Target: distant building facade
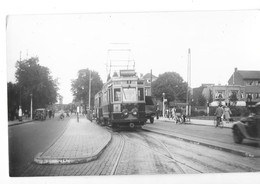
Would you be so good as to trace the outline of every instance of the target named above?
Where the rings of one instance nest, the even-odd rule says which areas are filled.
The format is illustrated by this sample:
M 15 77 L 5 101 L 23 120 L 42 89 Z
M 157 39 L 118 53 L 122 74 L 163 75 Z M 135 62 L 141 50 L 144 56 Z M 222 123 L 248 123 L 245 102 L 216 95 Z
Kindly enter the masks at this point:
M 231 85 L 239 85 L 244 86 L 245 90 L 245 96 L 244 96 L 246 101 L 259 101 L 260 99 L 260 71 L 252 71 L 238 70 L 236 67 L 234 71 L 234 72 L 228 81 L 228 84 Z
M 218 105 L 218 104 L 220 101 L 222 105 L 239 105 L 243 106 L 245 105 L 244 100 L 245 102 L 245 88 L 244 86 L 236 85 L 214 85 L 216 86 L 212 86 L 211 89 L 212 93 L 213 101 L 211 105 L 214 106 Z M 237 102 L 237 104 L 231 104 L 234 103 L 230 100 L 232 95 L 235 96 L 236 96 Z
M 151 96 L 151 79 L 152 77 L 152 82 L 156 81 L 158 77 L 157 77 L 153 75 L 152 76 L 151 78 L 151 73 L 148 73 L 146 74 L 142 77 L 145 81 L 145 96 Z

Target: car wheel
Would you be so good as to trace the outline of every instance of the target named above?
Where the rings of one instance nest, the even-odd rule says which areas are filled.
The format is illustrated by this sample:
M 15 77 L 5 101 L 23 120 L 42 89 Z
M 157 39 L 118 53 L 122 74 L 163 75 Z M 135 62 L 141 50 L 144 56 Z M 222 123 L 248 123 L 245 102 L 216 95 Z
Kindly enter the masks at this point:
M 150 122 L 151 124 L 154 123 L 154 118 L 152 118 L 154 117 L 150 118 Z
M 238 144 L 242 143 L 243 140 L 243 136 L 240 130 L 236 125 L 233 130 L 233 136 L 234 142 Z

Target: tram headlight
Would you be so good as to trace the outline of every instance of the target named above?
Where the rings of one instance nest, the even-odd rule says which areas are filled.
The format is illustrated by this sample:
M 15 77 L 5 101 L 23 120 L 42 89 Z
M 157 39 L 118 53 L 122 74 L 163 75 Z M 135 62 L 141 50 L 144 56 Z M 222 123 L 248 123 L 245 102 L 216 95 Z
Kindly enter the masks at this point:
M 127 115 L 129 114 L 127 109 L 125 109 L 122 111 L 122 115 L 125 117 L 129 116 Z
M 135 116 L 137 116 L 138 112 L 138 110 L 139 109 L 135 108 L 132 110 L 132 114 Z

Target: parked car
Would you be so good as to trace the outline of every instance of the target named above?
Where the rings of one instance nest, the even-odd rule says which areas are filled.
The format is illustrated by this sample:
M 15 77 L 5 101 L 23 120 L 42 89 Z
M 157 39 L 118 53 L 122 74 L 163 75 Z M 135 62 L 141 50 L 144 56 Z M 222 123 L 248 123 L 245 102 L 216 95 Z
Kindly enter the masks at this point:
M 34 120 L 45 120 L 47 116 L 47 110 L 44 108 L 39 108 L 35 110 L 34 113 Z
M 242 143 L 243 139 L 246 139 L 258 142 L 259 144 L 260 140 L 260 102 L 259 102 L 254 105 L 254 106 L 250 108 L 250 112 L 251 112 L 249 116 L 245 118 L 241 118 L 241 120 L 237 122 L 235 122 L 232 128 L 234 142 L 239 144 Z

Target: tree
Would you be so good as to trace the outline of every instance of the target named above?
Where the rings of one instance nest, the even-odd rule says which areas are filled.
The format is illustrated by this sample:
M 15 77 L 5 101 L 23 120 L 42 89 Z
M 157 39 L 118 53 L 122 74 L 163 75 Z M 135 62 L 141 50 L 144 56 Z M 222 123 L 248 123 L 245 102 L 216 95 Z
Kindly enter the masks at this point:
M 174 72 L 166 72 L 166 73 L 159 75 L 159 76 L 156 81 L 155 80 L 152 84 L 153 94 L 157 99 L 160 99 L 161 98 L 163 93 L 165 93 L 165 98 L 166 98 L 168 102 L 173 101 L 187 102 L 186 101 L 187 87 L 187 83 L 183 81 L 183 79 L 178 73 Z
M 13 120 L 15 116 L 16 110 L 18 109 L 20 98 L 20 93 L 18 85 L 14 83 L 10 82 L 8 82 L 7 86 L 8 94 L 7 92 L 8 96 L 8 99 L 7 97 L 8 103 L 8 118 L 9 120 Z
M 23 109 L 30 109 L 30 103 L 31 95 L 32 93 L 33 103 L 33 108 L 46 107 L 51 104 L 55 103 L 57 101 L 58 89 L 58 83 L 57 79 L 53 80 L 51 75 L 50 74 L 50 70 L 46 67 L 40 65 L 39 62 L 39 58 L 37 57 L 33 57 L 27 60 L 17 61 L 16 65 L 16 69 L 17 69 L 15 74 L 17 82 L 21 95 L 21 101 Z
M 197 101 L 199 106 L 205 106 L 207 101 L 205 96 L 201 93 L 201 95 L 200 93 L 197 100 L 199 101 Z
M 71 86 L 71 90 L 74 97 L 74 101 L 77 102 L 81 102 L 81 101 L 85 104 L 85 108 L 87 104 L 88 104 L 89 100 L 89 86 L 90 70 L 88 69 L 83 69 L 78 72 L 78 78 L 74 80 L 72 80 Z M 94 100 L 93 100 L 96 93 L 102 89 L 103 83 L 99 75 L 96 71 L 91 71 L 91 105 L 93 108 L 94 104 Z
M 207 101 L 210 103 L 211 101 L 212 103 L 212 97 L 211 90 L 209 88 L 202 86 L 198 87 L 193 89 L 193 101 L 192 106 L 205 106 Z

